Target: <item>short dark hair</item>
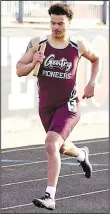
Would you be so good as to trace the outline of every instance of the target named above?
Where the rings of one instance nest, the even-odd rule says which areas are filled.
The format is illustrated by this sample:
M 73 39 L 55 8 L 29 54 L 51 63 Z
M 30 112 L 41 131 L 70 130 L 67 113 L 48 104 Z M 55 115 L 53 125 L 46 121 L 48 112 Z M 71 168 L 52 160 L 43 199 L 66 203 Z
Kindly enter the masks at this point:
M 66 15 L 70 21 L 71 19 L 72 21 L 73 16 L 73 12 L 71 8 L 70 9 L 70 5 L 63 3 L 57 3 L 52 5 L 51 5 L 49 9 L 48 10 L 49 15 L 53 14 L 58 15 Z

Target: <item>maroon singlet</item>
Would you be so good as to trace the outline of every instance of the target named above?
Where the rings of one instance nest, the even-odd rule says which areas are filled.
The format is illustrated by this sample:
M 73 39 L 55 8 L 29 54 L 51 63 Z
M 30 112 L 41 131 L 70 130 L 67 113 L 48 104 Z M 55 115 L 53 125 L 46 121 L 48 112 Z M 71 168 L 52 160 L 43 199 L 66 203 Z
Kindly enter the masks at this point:
M 59 125 L 59 121 L 56 122 L 55 126 L 59 127 L 64 126 L 65 126 L 65 121 L 69 119 L 70 118 L 72 119 L 74 124 L 74 118 L 76 111 L 77 113 L 76 105 L 78 98 L 77 99 L 76 86 L 76 75 L 79 58 L 78 53 L 78 49 L 77 44 L 74 40 L 74 39 L 70 37 L 70 40 L 68 46 L 63 49 L 57 49 L 52 47 L 49 43 L 47 39 L 47 38 L 41 41 L 40 44 L 45 41 L 46 41 L 46 47 L 44 55 L 45 55 L 45 59 L 40 68 L 38 77 L 39 93 L 39 111 L 41 119 L 41 120 L 46 131 L 50 130 L 51 124 L 57 110 L 65 106 L 65 109 L 62 116 L 57 118 L 62 121 L 61 125 L 60 123 Z M 66 138 L 69 133 L 68 134 L 64 134 L 63 138 Z M 65 118 L 64 122 L 63 122 L 63 118 Z M 69 131 L 70 133 L 70 129 L 69 127 Z M 60 133 L 60 131 L 57 132 Z M 65 116 L 66 114 L 66 119 Z M 79 115 L 78 118 L 79 120 Z

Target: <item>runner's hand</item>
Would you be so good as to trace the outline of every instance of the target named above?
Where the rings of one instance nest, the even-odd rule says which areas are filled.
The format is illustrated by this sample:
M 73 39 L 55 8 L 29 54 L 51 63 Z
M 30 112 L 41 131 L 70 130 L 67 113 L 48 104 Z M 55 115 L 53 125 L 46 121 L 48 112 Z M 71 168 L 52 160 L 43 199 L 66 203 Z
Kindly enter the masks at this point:
M 33 64 L 37 65 L 35 64 L 38 62 L 40 62 L 42 64 L 45 57 L 43 53 L 40 51 L 39 51 L 35 53 L 33 57 Z
M 82 95 L 82 99 L 88 98 L 86 99 L 93 97 L 94 96 L 94 92 L 95 84 L 94 84 L 90 82 L 89 82 L 87 86 L 85 87 L 83 97 Z

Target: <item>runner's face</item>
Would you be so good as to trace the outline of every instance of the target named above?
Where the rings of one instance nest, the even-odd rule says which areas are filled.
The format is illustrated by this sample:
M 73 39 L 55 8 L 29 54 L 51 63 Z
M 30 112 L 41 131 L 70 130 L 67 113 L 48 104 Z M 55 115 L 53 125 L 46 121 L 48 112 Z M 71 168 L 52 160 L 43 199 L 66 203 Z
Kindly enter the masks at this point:
M 67 16 L 65 15 L 59 15 L 51 14 L 51 18 L 50 23 L 51 24 L 52 36 L 56 38 L 60 38 L 65 36 L 68 30 L 70 23 L 70 22 Z

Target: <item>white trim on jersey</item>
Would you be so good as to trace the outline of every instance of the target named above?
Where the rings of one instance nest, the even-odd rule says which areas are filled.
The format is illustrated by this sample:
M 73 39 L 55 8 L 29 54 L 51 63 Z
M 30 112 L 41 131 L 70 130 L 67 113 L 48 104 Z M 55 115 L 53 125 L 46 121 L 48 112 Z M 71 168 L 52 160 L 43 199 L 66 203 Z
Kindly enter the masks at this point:
M 77 42 L 77 38 L 73 36 L 70 36 L 70 42 L 72 42 L 77 46 L 78 45 Z
M 71 46 L 77 49 L 78 51 L 78 47 L 77 47 L 70 41 Z
M 47 35 L 42 35 L 44 36 L 40 36 L 39 39 L 39 45 L 38 50 L 40 50 L 40 47 L 43 42 L 47 43 Z
M 80 58 L 81 55 L 78 48 L 78 38 L 74 37 L 75 36 L 70 36 L 70 43 L 72 46 L 73 47 L 77 49 L 78 51 L 78 55 Z M 73 45 L 73 43 L 74 43 L 74 44 Z

